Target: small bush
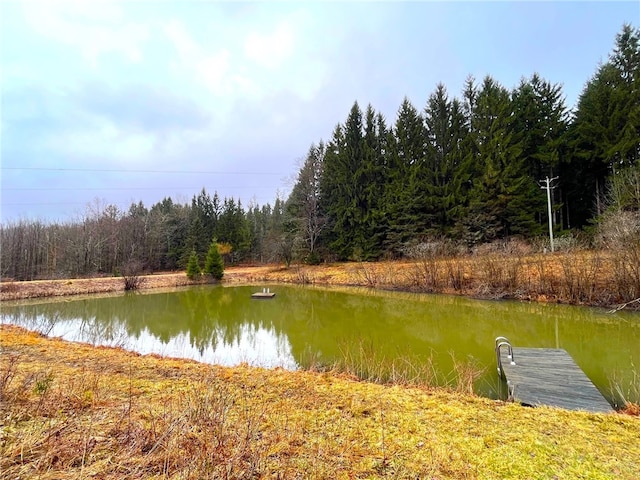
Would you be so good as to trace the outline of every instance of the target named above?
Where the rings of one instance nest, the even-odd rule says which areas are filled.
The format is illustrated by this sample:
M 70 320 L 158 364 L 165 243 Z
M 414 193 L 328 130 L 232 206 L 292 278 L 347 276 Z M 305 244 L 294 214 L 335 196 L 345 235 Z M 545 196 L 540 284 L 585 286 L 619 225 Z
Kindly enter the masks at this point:
M 5 402 L 5 397 L 9 391 L 9 387 L 16 374 L 19 357 L 17 354 L 8 354 L 3 351 L 2 363 L 0 363 L 0 403 Z
M 318 265 L 321 263 L 321 259 L 319 255 L 316 251 L 312 251 L 306 258 L 306 263 L 310 265 Z
M 294 279 L 293 280 L 294 283 L 303 284 L 309 284 L 313 283 L 312 278 L 307 271 L 302 268 L 298 266 L 296 269 L 296 274 Z
M 124 279 L 124 290 L 127 291 L 131 291 L 138 290 L 142 284 L 143 280 L 140 276 L 136 275 L 132 275 L 130 276 L 125 276 Z
M 563 256 L 560 260 L 563 275 L 561 279 L 560 285 L 562 296 L 573 303 L 579 304 L 583 303 L 594 304 L 608 304 L 609 298 L 606 291 L 599 287 L 598 283 L 598 279 L 603 277 L 602 270 L 605 266 L 602 258 L 596 251 L 594 254 L 580 261 L 576 261 L 576 258 L 571 256 Z
M 464 285 L 464 268 L 462 262 L 453 260 L 447 260 L 445 263 L 448 278 L 449 282 L 449 286 L 458 292 L 462 292 Z
M 142 270 L 142 266 L 140 262 L 134 261 L 128 263 L 122 268 L 122 272 L 124 283 L 124 291 L 132 291 L 137 290 L 144 284 L 144 279 L 141 275 Z
M 624 248 L 631 244 L 637 243 L 640 239 L 640 212 L 618 211 L 605 214 L 601 217 L 597 226 L 596 239 L 598 247 L 613 249 Z
M 198 259 L 196 252 L 193 249 L 188 260 L 186 272 L 187 277 L 191 280 L 195 280 L 201 277 L 202 271 Z
M 224 264 L 223 259 L 219 251 L 217 240 L 214 238 L 210 245 L 205 262 L 204 274 L 212 277 L 217 280 L 221 280 L 224 274 Z
M 473 248 L 473 252 L 475 256 L 497 255 L 518 256 L 518 257 L 531 254 L 534 250 L 533 245 L 524 239 L 517 237 L 511 237 L 487 243 L 481 244 Z
M 416 243 L 410 242 L 404 245 L 402 249 L 402 255 L 410 259 L 420 260 L 427 258 L 439 258 L 463 256 L 466 254 L 466 247 L 457 243 L 450 239 L 442 238 L 444 239 L 431 239 Z

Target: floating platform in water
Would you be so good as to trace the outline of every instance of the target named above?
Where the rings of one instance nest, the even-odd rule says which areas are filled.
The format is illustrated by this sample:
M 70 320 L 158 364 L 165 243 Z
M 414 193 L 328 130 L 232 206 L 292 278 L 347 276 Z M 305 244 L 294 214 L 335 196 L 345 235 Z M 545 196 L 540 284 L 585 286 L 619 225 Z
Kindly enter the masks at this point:
M 542 405 L 574 410 L 604 413 L 613 412 L 613 408 L 567 352 L 562 349 L 538 348 L 514 348 L 505 337 L 497 337 L 495 346 L 499 375 L 507 381 L 509 392 L 509 399 L 525 405 L 534 406 Z
M 260 292 L 252 293 L 251 298 L 258 299 L 269 299 L 275 297 L 276 293 L 267 291 L 264 291 Z

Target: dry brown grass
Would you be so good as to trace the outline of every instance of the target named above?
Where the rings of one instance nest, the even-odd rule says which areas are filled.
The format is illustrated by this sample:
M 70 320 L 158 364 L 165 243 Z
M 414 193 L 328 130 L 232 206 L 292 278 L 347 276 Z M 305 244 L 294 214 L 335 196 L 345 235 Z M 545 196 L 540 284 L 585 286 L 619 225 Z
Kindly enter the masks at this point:
M 81 478 L 169 478 L 173 479 L 226 478 L 332 479 L 339 478 L 401 478 L 496 479 L 548 478 L 635 479 L 640 478 L 640 419 L 618 414 L 591 414 L 546 408 L 530 409 L 448 391 L 413 387 L 376 385 L 333 373 L 295 372 L 241 367 L 229 368 L 134 354 L 111 348 L 99 348 L 52 339 L 11 326 L 0 325 L 0 471 L 2 478 L 76 479 Z
M 328 264 L 315 266 L 301 265 L 288 269 L 263 267 L 257 275 L 246 272 L 235 275 L 231 270 L 231 281 L 249 280 L 266 282 L 307 283 L 326 285 L 361 286 L 406 291 L 463 295 L 484 298 L 511 298 L 520 300 L 564 303 L 580 305 L 613 306 L 629 302 L 640 296 L 640 284 L 633 275 L 622 276 L 616 272 L 635 270 L 634 258 L 621 252 L 605 252 L 579 251 L 552 255 L 532 254 L 527 255 L 494 253 L 456 258 L 429 257 L 412 261 Z M 629 304 L 627 308 L 640 308 L 640 303 Z
M 407 291 L 464 295 L 485 298 L 511 298 L 521 300 L 613 307 L 627 303 L 626 308 L 640 309 L 640 302 L 633 302 L 640 294 L 640 271 L 636 262 L 640 251 L 630 250 L 633 255 L 626 251 L 581 251 L 544 255 L 540 254 L 492 253 L 457 258 L 431 257 L 417 260 L 367 263 L 344 263 L 316 265 L 295 265 L 290 268 L 274 265 L 226 268 L 223 283 L 230 284 L 271 282 L 341 286 L 356 286 Z M 122 277 L 102 278 L 0 283 L 0 300 L 7 300 L 51 296 L 115 292 L 125 290 Z M 181 287 L 194 284 L 183 272 L 145 276 L 141 289 Z

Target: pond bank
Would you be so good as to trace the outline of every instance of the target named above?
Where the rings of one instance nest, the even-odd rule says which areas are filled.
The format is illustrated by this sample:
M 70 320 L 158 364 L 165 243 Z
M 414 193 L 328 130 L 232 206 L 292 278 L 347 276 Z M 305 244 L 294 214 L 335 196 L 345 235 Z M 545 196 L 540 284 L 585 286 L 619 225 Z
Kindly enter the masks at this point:
M 338 286 L 356 286 L 413 292 L 453 294 L 488 299 L 508 299 L 640 310 L 640 273 L 631 258 L 621 257 L 614 252 L 583 251 L 579 252 L 521 256 L 496 254 L 455 258 L 428 258 L 411 261 L 356 262 L 316 265 L 296 265 L 289 268 L 277 265 L 226 267 L 223 284 L 258 283 L 268 282 Z M 83 279 L 45 280 L 26 282 L 3 281 L 0 285 L 0 301 L 56 296 L 113 292 L 124 291 L 124 280 L 121 276 Z M 189 280 L 183 272 L 144 275 L 139 289 L 168 288 L 199 284 Z
M 97 476 L 101 478 L 204 478 L 479 478 L 572 478 L 633 479 L 640 477 L 640 443 L 640 419 L 620 414 L 592 414 L 545 408 L 532 409 L 439 389 L 378 385 L 331 373 L 271 370 L 243 366 L 229 368 L 149 355 L 142 356 L 115 348 L 99 348 L 47 338 L 14 326 L 0 325 L 0 470 L 9 477 L 73 478 Z

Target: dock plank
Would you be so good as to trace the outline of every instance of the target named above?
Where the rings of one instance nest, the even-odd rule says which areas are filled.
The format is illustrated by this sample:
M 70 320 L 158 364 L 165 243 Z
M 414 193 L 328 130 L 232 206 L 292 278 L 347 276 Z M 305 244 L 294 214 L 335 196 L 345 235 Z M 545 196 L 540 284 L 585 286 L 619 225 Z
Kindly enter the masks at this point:
M 514 401 L 533 406 L 542 405 L 558 407 L 573 410 L 581 410 L 593 412 L 612 412 L 613 408 L 607 401 L 566 351 L 562 349 L 534 348 L 523 348 L 513 347 L 514 366 L 508 357 L 506 348 L 501 349 L 500 354 L 502 365 L 509 387 L 510 395 Z

